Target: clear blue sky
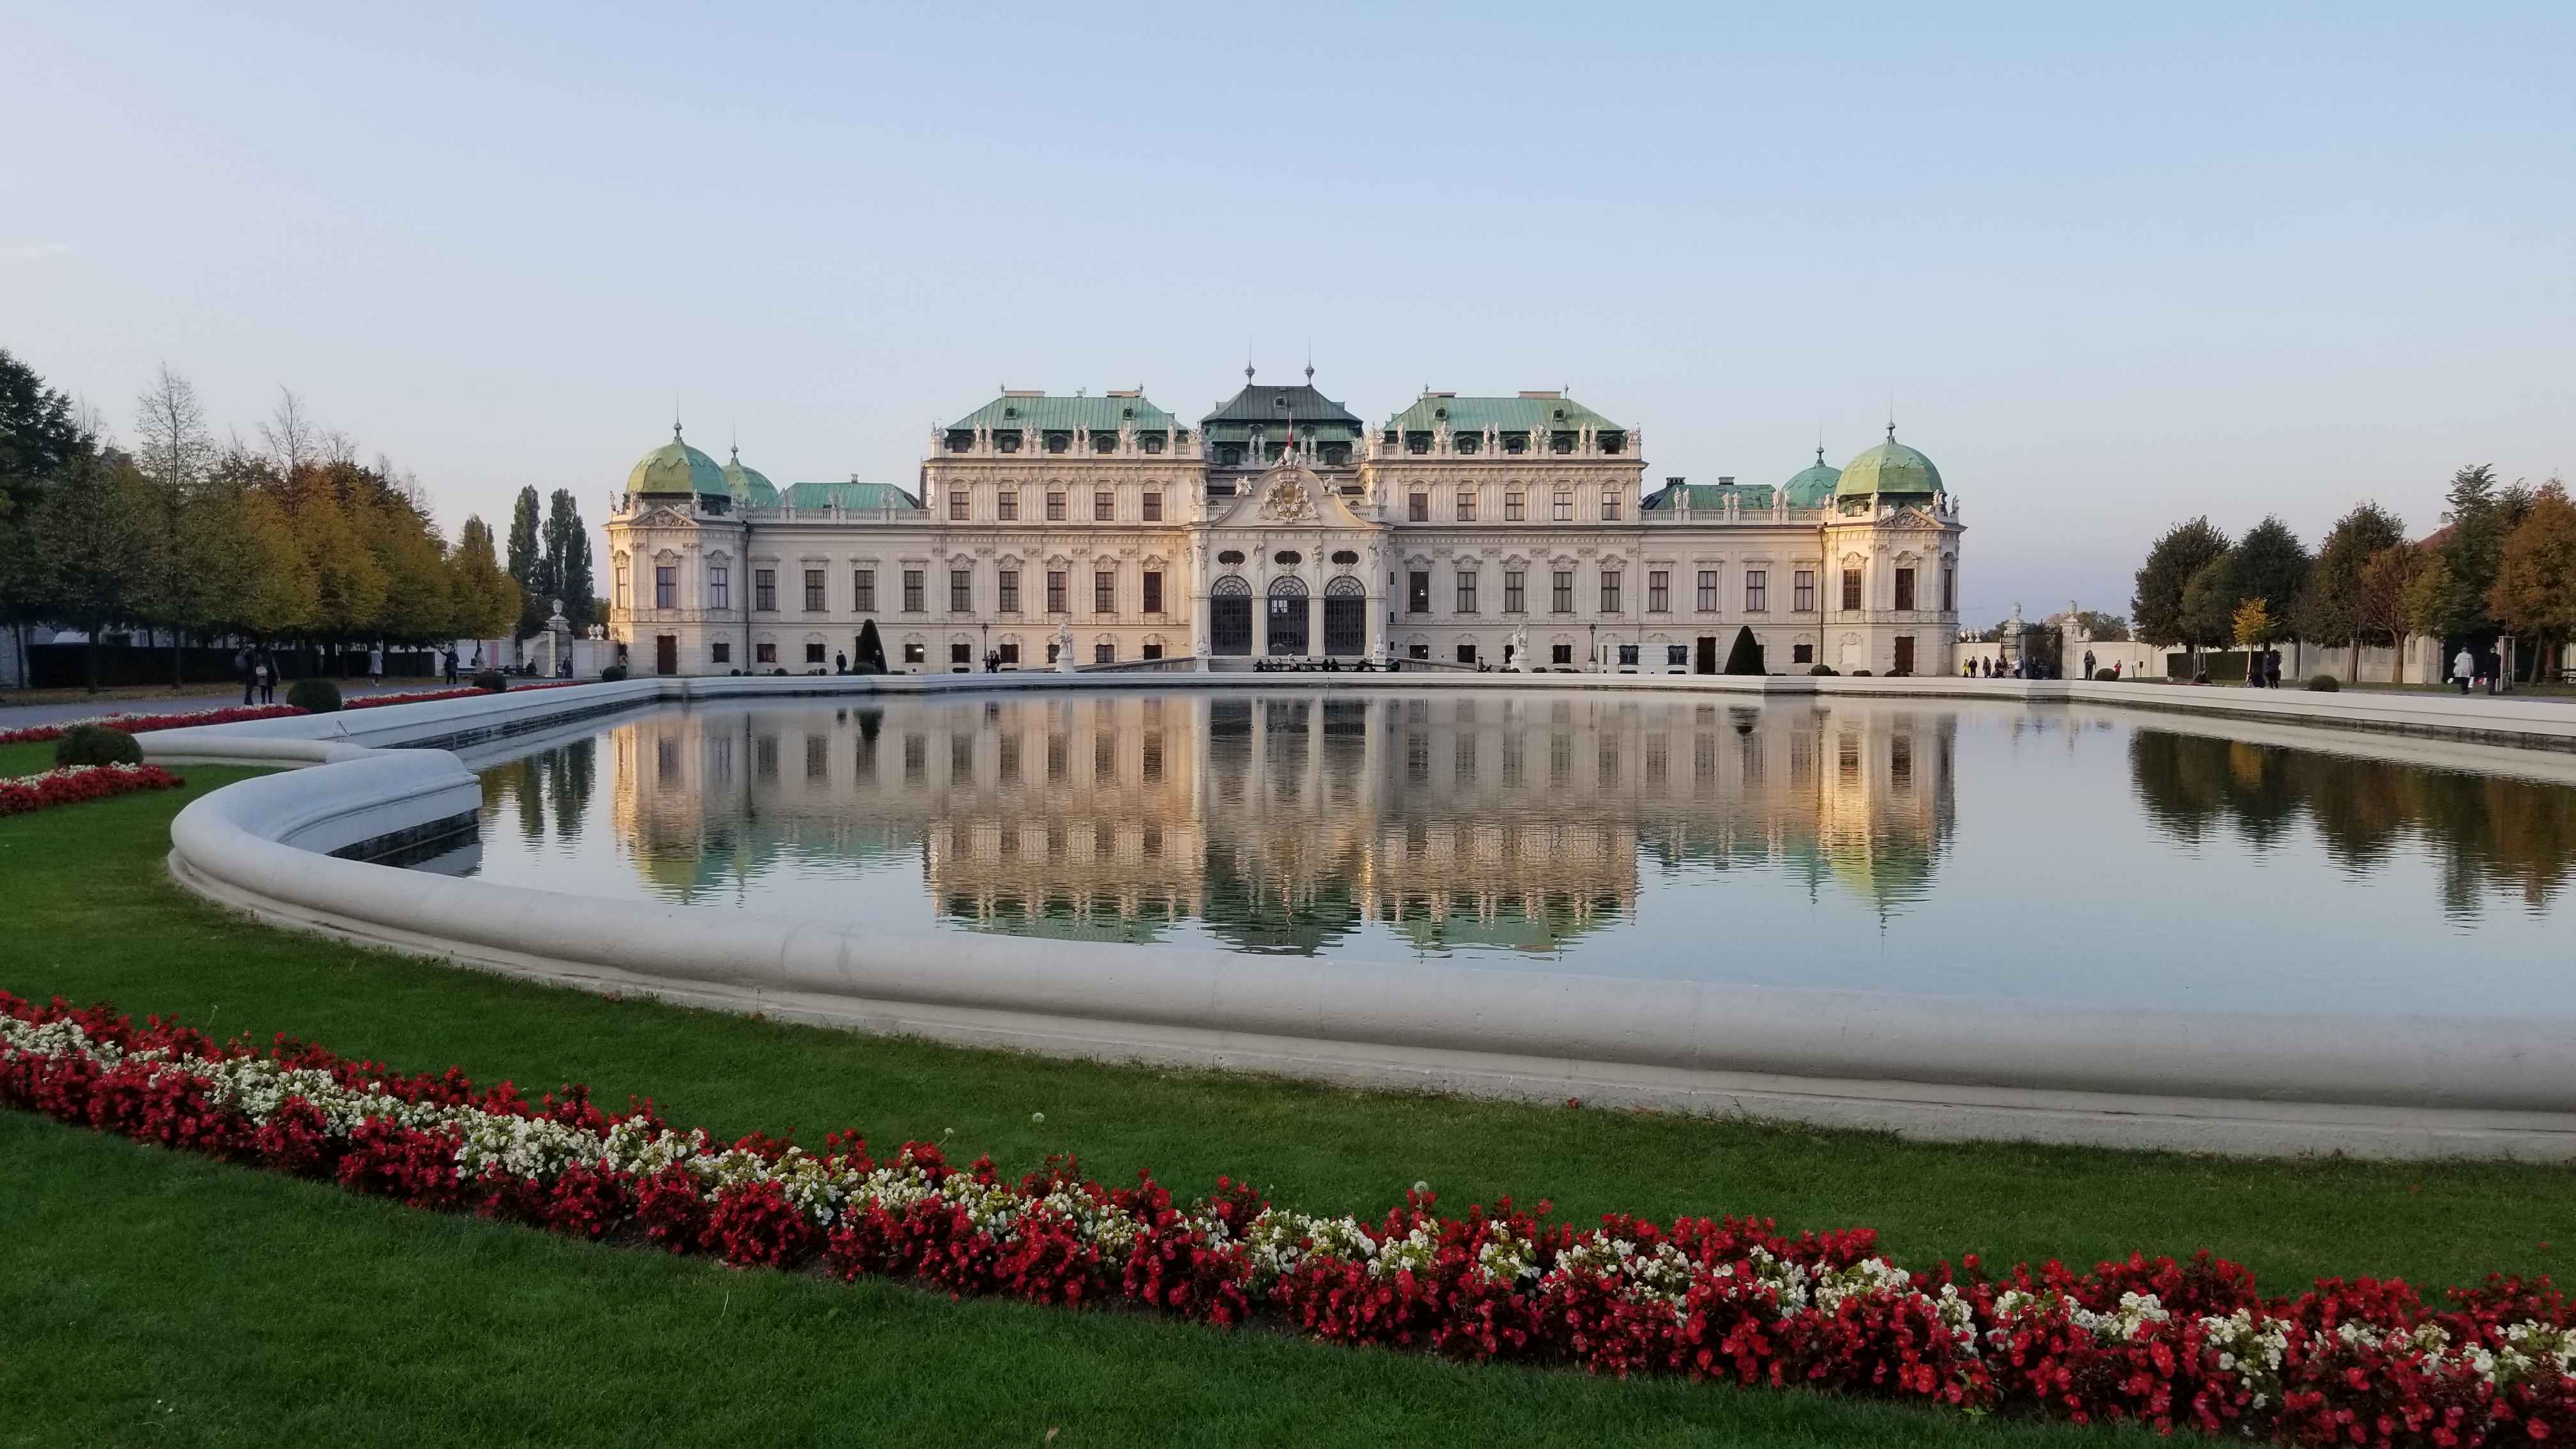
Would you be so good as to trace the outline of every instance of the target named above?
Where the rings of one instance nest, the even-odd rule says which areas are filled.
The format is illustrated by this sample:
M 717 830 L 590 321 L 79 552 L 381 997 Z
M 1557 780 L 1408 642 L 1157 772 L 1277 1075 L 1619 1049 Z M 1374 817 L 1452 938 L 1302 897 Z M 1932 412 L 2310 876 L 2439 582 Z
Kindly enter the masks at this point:
M 787 481 L 850 476 L 910 483 L 932 427 L 1011 387 L 1133 387 L 1191 417 L 1237 385 L 1247 352 L 1273 378 L 1314 361 L 1327 392 L 1382 417 L 1419 391 L 1559 387 L 1644 432 L 1650 474 L 1768 481 L 1874 442 L 1889 412 L 1968 507 L 1968 611 L 2125 605 L 2139 552 L 2165 523 L 2204 511 L 2234 532 L 2277 510 L 2310 540 L 2352 500 L 2373 496 L 2428 529 L 2452 468 L 2492 461 L 2508 479 L 2576 470 L 2575 6 L 1183 7 L 143 6 L 21 3 L 0 12 L 6 183 L 0 185 L 0 342 L 125 428 L 135 393 L 166 358 L 245 436 L 287 386 L 320 418 L 421 476 L 445 525 L 501 513 L 520 485 L 574 488 L 591 518 L 680 407 L 693 441 Z

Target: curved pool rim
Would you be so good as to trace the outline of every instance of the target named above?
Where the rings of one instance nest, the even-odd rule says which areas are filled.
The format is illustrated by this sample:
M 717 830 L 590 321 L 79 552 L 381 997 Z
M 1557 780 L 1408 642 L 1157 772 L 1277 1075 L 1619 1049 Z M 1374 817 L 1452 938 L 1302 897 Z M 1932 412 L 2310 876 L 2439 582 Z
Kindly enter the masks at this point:
M 2225 717 L 2228 726 L 2331 750 L 2359 744 L 2323 725 L 2417 738 L 2374 747 L 2491 770 L 2510 739 L 2517 773 L 2576 779 L 2576 709 L 2528 702 L 2300 694 L 2129 684 L 1578 675 L 1080 675 L 648 679 L 154 733 L 144 738 L 153 760 L 305 766 L 229 785 L 189 804 L 173 823 L 172 873 L 199 894 L 271 921 L 532 979 L 851 1028 L 1071 1056 L 1263 1071 L 1363 1085 L 1779 1118 L 1940 1138 L 2001 1138 L 2248 1153 L 2576 1158 L 2576 1022 L 2542 1019 L 2192 1011 L 1546 974 L 1427 963 L 1367 964 L 964 933 L 886 932 L 759 911 L 617 902 L 381 866 L 347 857 L 473 811 L 480 788 L 457 751 L 481 755 L 584 720 L 687 700 L 1116 688 L 1300 691 L 1402 687 L 1673 691 L 1754 699 L 1845 696 L 2013 701 L 2039 711 L 2081 703 Z

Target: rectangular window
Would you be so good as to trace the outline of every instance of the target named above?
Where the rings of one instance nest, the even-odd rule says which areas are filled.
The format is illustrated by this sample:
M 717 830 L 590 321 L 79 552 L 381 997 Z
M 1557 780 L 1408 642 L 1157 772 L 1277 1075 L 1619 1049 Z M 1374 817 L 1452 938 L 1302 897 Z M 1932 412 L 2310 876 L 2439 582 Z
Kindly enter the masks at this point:
M 997 572 L 997 610 L 1006 613 L 1017 613 L 1020 608 L 1019 586 L 1021 573 L 1016 569 L 1002 569 Z
M 918 665 L 925 662 L 925 646 L 917 642 L 907 642 L 902 647 L 902 663 L 909 665 Z
M 806 612 L 822 612 L 825 608 L 825 571 L 821 569 L 808 569 L 803 571 L 803 607 Z
M 998 648 L 1000 663 L 1006 666 L 1016 666 L 1020 661 L 1019 644 L 1015 642 L 1003 642 Z M 1008 757 L 1015 762 L 1017 742 L 1016 738 L 1006 738 L 1003 742 L 1009 753 Z
M 777 607 L 775 570 L 771 569 L 755 569 L 754 574 L 754 608 L 759 611 L 775 611 Z
M 1468 736 L 1459 740 L 1457 760 L 1460 774 L 1473 778 L 1473 736 Z M 1458 663 L 1473 665 L 1476 661 L 1476 646 L 1471 643 L 1463 643 L 1456 646 L 1456 659 Z
M 677 608 L 677 566 L 655 566 L 655 607 L 663 609 Z
M 1107 665 L 1116 661 L 1115 646 L 1113 642 L 1101 642 L 1094 645 L 1094 663 Z M 1106 769 L 1101 767 L 1099 759 L 1095 759 L 1095 774 L 1103 778 L 1114 778 L 1114 755 L 1111 755 L 1112 764 Z M 1100 743 L 1104 745 L 1108 743 L 1104 738 Z
M 1051 521 L 1064 521 L 1067 516 L 1066 494 L 1061 491 L 1050 491 L 1046 496 L 1046 520 Z
M 1506 492 L 1505 503 L 1505 520 L 1513 522 L 1525 521 L 1525 493 L 1518 491 Z
M 1622 574 L 1614 570 L 1604 570 L 1600 575 L 1600 612 L 1612 615 L 1621 611 L 1621 592 Z
M 1571 522 L 1573 515 L 1573 498 L 1570 491 L 1559 491 L 1554 495 L 1553 506 L 1553 522 Z
M 1945 562 L 1942 567 L 1942 612 L 1956 612 L 1955 565 Z
M 1718 597 L 1719 575 L 1716 570 L 1699 570 L 1696 579 L 1695 608 L 1700 612 L 1716 612 L 1719 607 Z
M 1477 595 L 1478 571 L 1471 569 L 1461 569 L 1455 574 L 1456 598 L 1456 613 L 1471 614 L 1477 612 Z
M 1094 498 L 1094 511 L 1093 516 L 1095 521 L 1112 521 L 1114 517 L 1114 493 L 1107 491 L 1096 491 Z
M 729 566 L 715 564 L 708 569 L 708 602 L 711 609 L 726 610 L 730 609 Z
M 1813 657 L 1814 647 L 1812 643 L 1802 643 L 1792 645 L 1792 663 L 1812 665 L 1815 661 Z
M 1862 570 L 1855 568 L 1847 568 L 1842 571 L 1841 594 L 1841 608 L 1846 611 L 1856 611 L 1862 608 Z
M 1525 612 L 1525 571 L 1507 569 L 1504 574 L 1504 598 L 1503 609 L 1505 613 L 1516 614 Z
M 950 593 L 949 608 L 951 612 L 963 613 L 972 611 L 972 571 L 967 569 L 952 569 L 950 573 Z
M 970 493 L 964 488 L 952 488 L 949 493 L 949 517 L 951 521 L 967 521 L 970 516 Z
M 775 642 L 755 643 L 755 662 L 762 664 L 775 664 L 777 658 Z
M 1430 575 L 1428 571 L 1409 571 L 1407 578 L 1407 613 L 1424 614 L 1429 613 Z
M 953 665 L 971 665 L 971 645 L 959 642 L 950 644 L 949 661 Z
M 1748 569 L 1744 571 L 1745 594 L 1745 608 L 1748 613 L 1767 612 L 1767 569 Z
M 805 662 L 809 664 L 820 664 L 825 662 L 825 643 L 809 641 L 805 646 Z
M 1163 646 L 1159 643 L 1148 643 L 1143 645 L 1141 657 L 1147 660 L 1158 660 L 1164 657 Z M 1149 778 L 1160 779 L 1159 764 L 1149 773 Z M 1159 761 L 1159 754 L 1151 757 Z
M 1619 521 L 1622 516 L 1622 497 L 1617 491 L 1604 491 L 1600 501 L 1600 516 L 1602 521 Z
M 1572 663 L 1572 645 L 1564 643 L 1550 645 L 1552 665 L 1567 666 Z
M 871 568 L 853 570 L 853 587 L 854 609 L 861 613 L 872 613 L 876 610 L 875 581 L 875 571 Z
M 1142 598 L 1143 612 L 1150 614 L 1159 614 L 1163 612 L 1163 573 L 1156 570 L 1147 570 L 1142 575 Z
M 1099 614 L 1112 614 L 1116 611 L 1115 572 L 1108 570 L 1095 571 L 1094 582 L 1094 611 Z
M 1047 612 L 1060 614 L 1070 612 L 1067 600 L 1068 576 L 1066 571 L 1052 570 L 1047 572 L 1046 597 Z
M 909 613 L 925 612 L 926 607 L 924 596 L 926 579 L 924 570 L 906 569 L 903 573 L 903 611 Z
M 710 659 L 713 664 L 727 664 L 731 662 L 729 641 L 716 641 L 710 645 Z
M 1648 612 L 1670 612 L 1670 572 L 1663 570 L 1649 570 Z
M 1900 567 L 1895 570 L 1894 585 L 1895 598 L 1894 607 L 1900 611 L 1910 611 L 1916 608 L 1916 570 L 1911 567 Z
M 1461 491 L 1455 496 L 1456 521 L 1465 522 L 1473 522 L 1476 518 L 1476 494 L 1471 491 Z
M 1157 491 L 1150 491 L 1141 495 L 1142 511 L 1142 520 L 1150 522 L 1158 522 L 1162 520 L 1162 509 L 1163 495 Z
M 1017 521 L 1020 492 L 1016 489 L 1005 488 L 997 494 L 997 518 L 1002 521 Z
M 1555 571 L 1552 577 L 1552 613 L 1569 614 L 1574 613 L 1574 573 L 1570 571 Z
M 634 602 L 627 593 L 628 583 L 627 569 L 622 564 L 613 570 L 612 603 L 619 606 L 634 607 Z
M 1800 612 L 1813 612 L 1816 607 L 1815 593 L 1816 577 L 1813 570 L 1798 570 L 1793 572 L 1793 610 Z
M 1418 523 L 1427 522 L 1429 510 L 1428 494 L 1424 492 L 1414 492 L 1408 496 L 1408 521 Z

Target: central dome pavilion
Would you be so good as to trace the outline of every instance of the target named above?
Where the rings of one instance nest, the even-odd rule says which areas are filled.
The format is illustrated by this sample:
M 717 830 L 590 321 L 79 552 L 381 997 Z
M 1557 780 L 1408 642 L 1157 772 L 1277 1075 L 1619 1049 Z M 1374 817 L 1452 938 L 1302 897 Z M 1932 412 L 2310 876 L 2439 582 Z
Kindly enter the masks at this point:
M 1939 472 L 1927 456 L 1894 440 L 1894 426 L 1889 424 L 1887 440 L 1861 453 L 1843 468 L 1834 492 L 1843 497 L 1873 495 L 1930 495 L 1946 491 Z
M 710 456 L 684 443 L 679 425 L 675 423 L 673 440 L 647 454 L 630 472 L 627 488 L 631 494 L 689 494 L 723 496 L 730 492 L 724 470 Z

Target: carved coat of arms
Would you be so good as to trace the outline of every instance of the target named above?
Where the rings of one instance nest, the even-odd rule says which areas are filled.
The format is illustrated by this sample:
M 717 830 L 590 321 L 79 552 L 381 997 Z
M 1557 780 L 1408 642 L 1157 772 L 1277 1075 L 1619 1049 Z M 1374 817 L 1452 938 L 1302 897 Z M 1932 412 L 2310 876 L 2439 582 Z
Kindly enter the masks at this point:
M 1294 522 L 1310 520 L 1316 516 L 1315 508 L 1307 491 L 1300 481 L 1292 477 L 1278 478 L 1269 484 L 1262 502 L 1262 514 L 1267 519 L 1280 522 Z

